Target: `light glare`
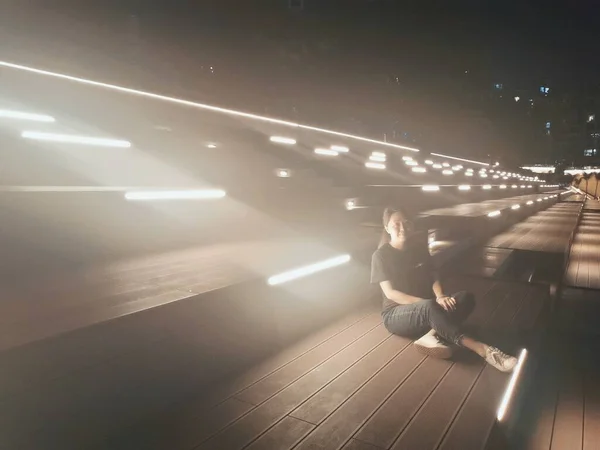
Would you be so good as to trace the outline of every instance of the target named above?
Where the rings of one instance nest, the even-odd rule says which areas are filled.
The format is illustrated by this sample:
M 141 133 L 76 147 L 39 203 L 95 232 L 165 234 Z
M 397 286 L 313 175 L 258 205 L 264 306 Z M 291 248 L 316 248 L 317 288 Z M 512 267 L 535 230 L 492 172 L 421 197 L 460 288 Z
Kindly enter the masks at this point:
M 83 136 L 49 133 L 33 131 L 24 131 L 21 135 L 23 138 L 42 141 L 58 142 L 63 143 L 88 145 L 93 146 L 128 148 L 131 147 L 130 141 L 101 138 Z
M 350 261 L 351 257 L 347 254 L 345 254 L 313 264 L 288 271 L 268 278 L 267 283 L 272 286 L 284 283 L 296 279 L 310 275 L 320 271 L 335 267 Z
M 193 190 L 145 191 L 134 191 L 125 193 L 125 198 L 128 200 L 161 200 L 192 199 L 216 199 L 226 197 L 226 192 L 219 189 L 210 189 L 208 190 Z
M 331 145 L 331 150 L 342 153 L 347 153 L 349 152 L 349 148 L 344 146 L 336 145 Z
M 459 184 L 458 189 L 462 191 L 467 191 L 471 189 L 471 186 L 469 185 L 460 185 Z
M 437 185 L 425 185 L 421 187 L 423 191 L 432 192 L 441 190 L 439 189 L 441 188 Z
M 326 156 L 337 156 L 340 154 L 339 153 L 333 150 L 320 148 L 316 148 L 314 151 L 315 154 Z
M 382 170 L 386 169 L 386 165 L 382 163 L 372 162 L 367 162 L 366 164 L 365 162 L 365 167 L 373 169 L 377 169 Z
M 297 141 L 295 139 L 286 137 L 278 136 L 271 136 L 270 139 L 271 142 L 283 144 L 292 145 L 296 144 Z
M 496 217 L 500 215 L 501 215 L 501 211 L 497 210 L 495 211 L 493 211 L 487 214 L 488 217 Z
M 423 173 L 427 172 L 426 168 L 422 167 L 413 167 L 412 170 L 413 172 L 418 173 Z
M 29 121 L 46 122 L 55 122 L 55 118 L 51 116 L 39 114 L 28 113 L 19 111 L 5 110 L 0 110 L 0 118 L 5 118 L 12 119 Z

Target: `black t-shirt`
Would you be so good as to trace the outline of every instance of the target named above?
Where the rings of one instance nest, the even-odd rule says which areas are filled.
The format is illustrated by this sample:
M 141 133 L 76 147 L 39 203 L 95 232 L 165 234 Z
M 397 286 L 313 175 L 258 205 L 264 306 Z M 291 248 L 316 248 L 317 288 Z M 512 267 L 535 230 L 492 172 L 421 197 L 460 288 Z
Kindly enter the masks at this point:
M 432 287 L 435 280 L 433 262 L 426 245 L 407 243 L 404 248 L 400 250 L 386 244 L 375 251 L 372 257 L 371 283 L 378 284 L 384 281 L 390 281 L 394 290 L 413 296 L 423 298 L 435 298 Z M 383 313 L 399 304 L 388 299 L 382 291 L 383 299 Z

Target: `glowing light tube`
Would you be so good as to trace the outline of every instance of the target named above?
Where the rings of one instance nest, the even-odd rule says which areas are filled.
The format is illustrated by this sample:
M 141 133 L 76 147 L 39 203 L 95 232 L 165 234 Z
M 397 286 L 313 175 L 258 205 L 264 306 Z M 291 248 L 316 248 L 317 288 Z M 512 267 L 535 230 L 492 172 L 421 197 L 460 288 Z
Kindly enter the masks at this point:
M 55 122 L 55 118 L 51 116 L 46 115 L 29 113 L 17 111 L 7 110 L 0 110 L 0 118 L 4 118 L 29 121 L 45 122 L 49 123 L 51 122 Z
M 501 403 L 498 409 L 497 414 L 497 419 L 500 423 L 504 419 L 510 403 L 518 380 L 523 366 L 527 357 L 527 350 L 523 349 L 520 354 L 516 365 L 506 389 L 502 398 Z
M 276 285 L 280 284 L 303 277 L 328 269 L 341 265 L 350 261 L 351 257 L 347 254 L 345 254 L 316 263 L 295 269 L 276 275 L 270 277 L 266 282 L 270 285 Z
M 79 144 L 93 146 L 128 148 L 132 146 L 129 141 L 101 138 L 74 135 L 60 134 L 32 131 L 25 131 L 21 133 L 22 138 L 44 141 L 74 144 Z
M 133 191 L 124 193 L 127 200 L 174 200 L 183 199 L 187 200 L 198 199 L 216 199 L 225 197 L 227 193 L 223 190 L 217 189 L 210 189 L 206 190 L 174 190 L 152 191 Z

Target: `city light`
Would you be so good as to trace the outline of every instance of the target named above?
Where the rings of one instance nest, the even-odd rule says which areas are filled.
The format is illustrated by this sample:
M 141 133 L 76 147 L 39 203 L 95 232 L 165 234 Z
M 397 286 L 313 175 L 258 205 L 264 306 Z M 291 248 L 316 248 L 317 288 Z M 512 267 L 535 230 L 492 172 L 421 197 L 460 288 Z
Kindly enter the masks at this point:
M 482 189 L 487 190 L 493 189 L 492 188 L 492 186 L 490 185 L 484 185 L 483 184 Z
M 286 178 L 290 177 L 290 171 L 287 169 L 278 169 L 276 173 L 278 177 L 282 178 Z
M 344 146 L 336 145 L 331 145 L 331 150 L 342 153 L 347 153 L 349 152 L 349 148 Z
M 441 166 L 446 167 L 450 167 L 450 164 L 446 162 L 445 162 L 441 164 L 443 165 Z
M 297 142 L 295 139 L 286 137 L 278 136 L 271 136 L 270 139 L 271 142 L 289 145 L 293 145 Z
M 415 161 L 411 160 L 406 160 L 405 163 L 407 166 L 416 166 L 419 164 Z
M 503 420 L 506 413 L 509 405 L 518 380 L 523 366 L 525 362 L 527 355 L 527 350 L 523 349 L 520 354 L 516 365 L 514 369 L 509 382 L 502 398 L 501 403 L 498 409 L 497 414 L 497 419 L 500 423 Z
M 535 203 L 531 200 L 529 201 L 527 201 L 526 204 L 528 205 L 532 205 Z
M 269 277 L 267 281 L 268 285 L 277 285 L 316 273 L 328 269 L 341 265 L 350 261 L 351 257 L 347 254 L 345 254 L 313 264 L 301 267 L 276 275 Z
M 469 185 L 460 185 L 459 184 L 458 189 L 462 191 L 467 191 L 471 190 L 471 186 Z
M 386 154 L 382 152 L 376 151 L 371 152 L 372 156 L 374 156 L 386 158 Z
M 511 209 L 514 210 L 520 209 L 520 205 L 518 204 L 516 204 L 512 206 Z
M 538 197 L 537 202 L 542 202 L 543 201 L 540 197 L 539 199 Z
M 465 173 L 464 175 L 468 177 L 472 177 L 473 175 L 473 173 L 471 172 L 465 172 Z
M 11 119 L 28 121 L 45 122 L 49 123 L 51 122 L 55 122 L 55 118 L 51 116 L 40 114 L 36 114 L 10 110 L 0 110 L 0 118 L 6 118 Z
M 501 189 L 506 189 L 507 187 L 507 185 L 503 185 L 505 184 L 501 185 L 498 187 Z
M 427 172 L 426 168 L 422 167 L 413 167 L 412 170 L 413 172 L 418 173 L 425 173 Z
M 442 174 L 448 176 L 448 175 L 452 175 L 455 173 L 451 170 L 449 170 L 447 169 L 442 171 Z
M 440 164 L 434 164 L 431 166 L 435 169 L 442 169 L 443 166 Z
M 369 158 L 369 160 L 379 162 L 386 162 L 386 158 L 384 155 L 384 157 L 373 155 L 372 154 Z
M 404 156 L 401 158 L 405 161 L 412 161 L 413 159 L 412 157 L 408 156 Z
M 347 200 L 345 204 L 347 210 L 352 210 L 356 208 L 356 201 L 354 200 Z
M 428 165 L 432 165 L 435 163 L 431 160 L 425 160 L 424 163 Z
M 501 215 L 501 211 L 497 210 L 495 211 L 493 211 L 487 214 L 487 216 L 492 218 Z
M 486 178 L 489 176 L 485 173 L 479 173 L 480 177 L 482 178 Z
M 32 131 L 25 131 L 21 133 L 22 138 L 44 141 L 72 144 L 78 144 L 96 146 L 126 148 L 132 147 L 129 141 L 93 137 L 73 135 L 60 134 Z
M 511 188 L 515 189 L 519 186 L 516 185 L 512 185 Z
M 209 143 L 205 146 L 208 148 L 212 149 L 217 148 L 217 145 L 213 143 Z
M 439 189 L 441 188 L 437 185 L 424 185 L 423 187 L 422 185 L 422 190 L 428 192 L 433 192 L 441 190 Z
M 320 148 L 316 148 L 314 151 L 315 154 L 326 156 L 337 156 L 340 154 L 339 153 L 333 150 Z
M 371 169 L 375 169 L 382 170 L 386 169 L 386 165 L 382 163 L 372 162 L 366 162 L 364 166 Z
M 216 199 L 226 197 L 226 192 L 219 189 L 208 189 L 206 190 L 174 190 L 152 191 L 132 191 L 124 193 L 127 200 L 184 200 L 207 199 Z

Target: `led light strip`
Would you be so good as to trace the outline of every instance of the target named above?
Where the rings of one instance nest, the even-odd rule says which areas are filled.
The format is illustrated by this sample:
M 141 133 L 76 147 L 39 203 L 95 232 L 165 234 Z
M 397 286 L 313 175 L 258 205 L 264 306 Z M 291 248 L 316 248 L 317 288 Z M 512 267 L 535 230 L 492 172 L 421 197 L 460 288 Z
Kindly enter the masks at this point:
M 516 384 L 527 356 L 527 350 L 523 349 L 520 354 L 516 365 L 513 371 L 512 375 L 505 391 L 500 405 L 497 412 L 497 419 L 500 423 L 503 420 L 513 395 Z
M 268 278 L 267 283 L 270 285 L 276 285 L 310 275 L 320 271 L 335 267 L 350 261 L 351 257 L 347 254 L 345 254 L 313 264 L 288 271 Z
M 77 144 L 93 146 L 128 148 L 132 147 L 129 141 L 113 139 L 85 136 L 62 134 L 50 133 L 34 131 L 24 131 L 20 134 L 23 138 L 41 141 L 55 142 L 73 144 Z
M 180 190 L 136 191 L 126 192 L 124 197 L 128 200 L 182 200 L 205 199 L 216 199 L 226 197 L 226 191 L 218 189 L 209 189 L 207 190 Z
M 487 163 L 481 162 L 462 158 L 450 156 L 442 154 L 435 153 L 431 153 L 431 155 L 452 159 L 465 162 L 477 164 L 485 166 L 489 166 L 491 164 Z
M 55 122 L 55 118 L 48 115 L 29 113 L 19 111 L 5 110 L 0 110 L 0 118 L 6 118 L 10 119 L 31 121 L 44 122 L 50 123 Z
M 268 122 L 291 127 L 315 131 L 353 139 L 371 143 L 383 146 L 391 147 L 415 152 L 419 152 L 419 149 L 376 140 L 354 135 L 321 128 L 258 115 L 230 109 L 199 103 L 149 92 L 91 80 L 44 70 L 34 68 L 5 61 L 0 61 L 0 66 L 53 77 L 93 86 L 105 88 L 125 93 L 138 95 L 144 97 L 165 101 L 215 112 L 228 114 L 240 117 Z

